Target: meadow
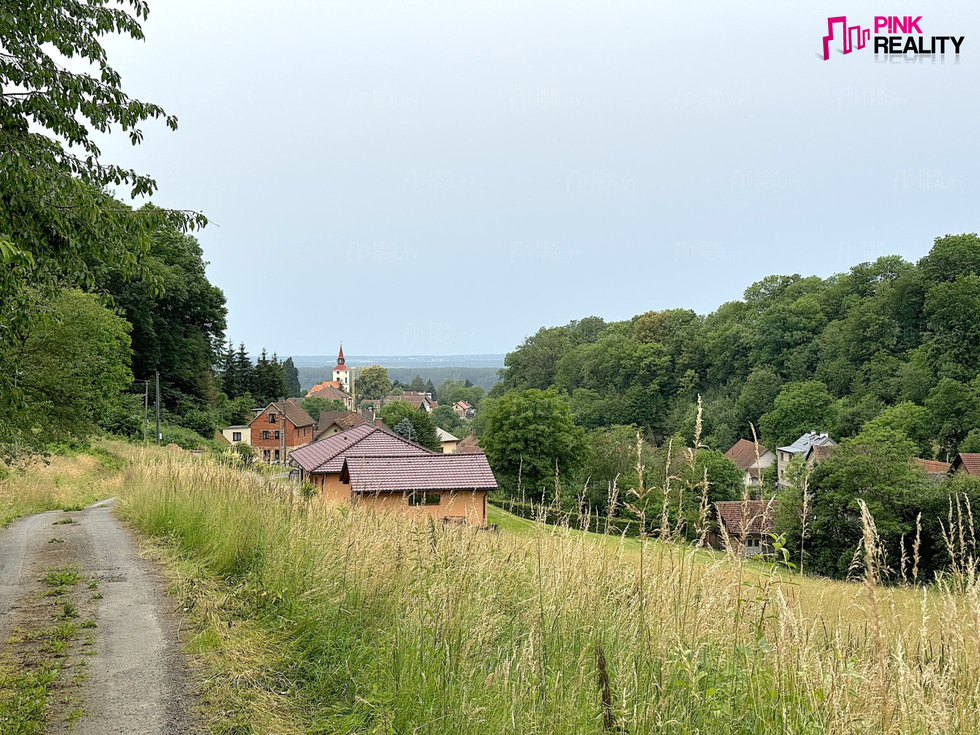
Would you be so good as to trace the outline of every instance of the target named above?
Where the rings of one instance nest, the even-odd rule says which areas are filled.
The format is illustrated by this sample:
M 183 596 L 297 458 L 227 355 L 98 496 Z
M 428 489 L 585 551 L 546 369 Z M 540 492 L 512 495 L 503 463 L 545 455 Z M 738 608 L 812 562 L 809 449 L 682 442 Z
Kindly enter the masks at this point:
M 413 733 L 968 733 L 980 730 L 980 596 L 965 526 L 951 535 L 956 573 L 926 586 L 880 586 L 873 520 L 868 519 L 861 581 L 847 583 L 805 578 L 785 568 L 654 540 L 618 539 L 537 524 L 494 511 L 499 533 L 359 512 L 298 498 L 287 486 L 203 459 L 137 450 L 122 475 L 120 514 L 152 540 L 154 553 L 168 564 L 188 618 L 188 648 L 203 665 L 205 712 L 212 732 Z

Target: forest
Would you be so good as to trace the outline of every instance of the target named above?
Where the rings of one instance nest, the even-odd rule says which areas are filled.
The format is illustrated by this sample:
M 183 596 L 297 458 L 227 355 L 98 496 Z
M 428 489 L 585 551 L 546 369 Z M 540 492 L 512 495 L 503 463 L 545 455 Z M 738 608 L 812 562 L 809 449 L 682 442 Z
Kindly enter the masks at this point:
M 710 502 L 743 498 L 742 472 L 722 454 L 738 439 L 759 439 L 769 450 L 789 444 L 808 431 L 827 432 L 841 447 L 815 467 L 798 467 L 795 486 L 777 491 L 774 472 L 763 473 L 763 487 L 750 490 L 753 497 L 776 498 L 782 543 L 799 560 L 806 539 L 809 569 L 835 577 L 846 577 L 861 535 L 858 506 L 862 499 L 872 511 L 890 558 L 902 557 L 901 575 L 914 544 L 923 570 L 934 571 L 945 554 L 944 519 L 962 503 L 980 504 L 980 480 L 964 475 L 941 482 L 928 478 L 912 458 L 951 461 L 958 452 L 980 452 L 980 240 L 975 233 L 937 237 L 928 253 L 915 264 L 891 255 L 829 277 L 772 274 L 747 287 L 742 298 L 703 316 L 686 309 L 651 311 L 619 323 L 590 316 L 563 326 L 543 328 L 507 355 L 501 381 L 483 402 L 476 424 L 509 506 L 531 515 L 549 504 L 578 516 L 585 512 L 621 519 L 637 533 L 679 531 L 693 539 L 710 519 Z

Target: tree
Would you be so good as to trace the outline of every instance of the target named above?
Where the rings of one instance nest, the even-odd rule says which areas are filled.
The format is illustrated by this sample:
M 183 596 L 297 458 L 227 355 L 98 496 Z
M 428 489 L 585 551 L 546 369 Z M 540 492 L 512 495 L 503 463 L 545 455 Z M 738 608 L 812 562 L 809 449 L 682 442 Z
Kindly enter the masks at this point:
M 932 441 L 932 418 L 927 408 L 909 402 L 903 402 L 886 408 L 876 417 L 866 423 L 863 428 L 863 433 L 877 431 L 881 429 L 891 429 L 902 432 L 910 440 L 915 444 L 918 457 L 931 458 L 933 454 Z
M 481 444 L 502 488 L 515 496 L 519 491 L 518 484 L 532 496 L 554 487 L 556 472 L 567 478 L 573 477 L 583 464 L 586 445 L 584 429 L 574 424 L 567 400 L 554 390 L 531 389 L 521 392 L 510 392 L 493 401 L 487 413 Z
M 255 398 L 258 404 L 264 406 L 286 395 L 285 377 L 280 361 L 274 353 L 271 361 L 268 356 L 264 348 L 255 367 Z
M 118 406 L 121 393 L 131 384 L 129 324 L 104 306 L 98 297 L 75 290 L 62 292 L 32 324 L 21 353 L 23 367 L 17 372 L 18 386 L 31 405 L 31 420 L 20 440 L 32 439 L 34 443 L 85 436 L 93 432 Z
M 760 418 L 761 435 L 775 446 L 788 445 L 805 433 L 812 430 L 827 430 L 835 421 L 835 402 L 823 383 L 815 381 L 789 383 L 784 385 L 775 399 L 773 409 Z
M 904 536 L 907 550 L 912 545 L 917 513 L 930 506 L 929 498 L 937 492 L 937 487 L 911 464 L 906 453 L 909 446 L 898 431 L 889 439 L 880 437 L 868 443 L 865 438 L 842 441 L 838 449 L 814 468 L 809 482 L 812 516 L 808 521 L 809 530 L 803 547 L 806 553 L 805 568 L 815 573 L 840 579 L 846 577 L 862 538 L 861 516 L 858 501 L 863 499 L 874 519 L 889 560 L 901 559 L 900 544 Z M 800 552 L 800 486 L 784 491 L 777 515 L 780 528 L 786 532 L 792 556 L 798 559 Z M 928 539 L 921 552 L 931 557 L 933 550 L 932 539 Z
M 143 139 L 142 122 L 161 117 L 172 130 L 178 122 L 156 105 L 131 98 L 122 90 L 120 76 L 109 64 L 100 38 L 111 32 L 142 39 L 141 23 L 149 12 L 143 0 L 124 0 L 110 7 L 106 0 L 68 0 L 58 3 L 6 6 L 0 16 L 0 37 L 4 49 L 0 61 L 0 297 L 0 444 L 31 422 L 31 409 L 15 377 L 24 367 L 17 348 L 36 331 L 34 322 L 63 287 L 94 288 L 96 266 L 117 267 L 130 278 L 140 278 L 151 293 L 162 288 L 157 275 L 143 267 L 154 231 L 203 226 L 207 219 L 195 213 L 149 208 L 133 211 L 104 191 L 107 186 L 128 186 L 130 197 L 150 196 L 157 186 L 151 177 L 104 161 L 92 132 L 125 131 L 134 145 Z M 72 70 L 80 65 L 62 63 L 64 58 L 94 65 L 93 73 Z
M 287 397 L 300 397 L 302 394 L 300 383 L 298 370 L 294 364 L 291 356 L 283 362 L 283 371 Z
M 468 431 L 468 426 L 453 410 L 450 404 L 442 403 L 429 413 L 432 420 L 436 426 L 446 431 L 459 437 Z
M 387 369 L 380 365 L 374 365 L 363 368 L 358 372 L 355 389 L 360 399 L 380 399 L 386 397 L 392 389 L 392 385 L 389 379 Z
M 407 416 L 398 422 L 393 428 L 393 431 L 400 436 L 410 441 L 417 442 L 418 440 L 418 435 L 411 421 Z
M 331 400 L 318 396 L 313 396 L 304 399 L 301 404 L 302 408 L 318 423 L 321 413 L 332 411 L 345 411 L 346 407 L 342 401 L 336 400 Z
M 417 438 L 413 440 L 426 448 L 437 451 L 441 446 L 436 434 L 434 425 L 428 413 L 404 401 L 393 401 L 383 406 L 378 415 L 389 428 L 394 429 L 402 420 L 406 419 L 412 424 Z
M 424 392 L 428 393 L 432 396 L 433 400 L 439 400 L 438 398 L 437 389 L 430 378 L 426 383 L 424 388 Z
M 980 424 L 980 402 L 971 387 L 950 378 L 943 378 L 930 392 L 925 401 L 925 406 L 932 418 L 933 433 L 940 445 L 940 458 L 944 459 L 956 452 L 956 448 L 966 437 L 971 430 Z
M 777 374 L 770 368 L 766 366 L 761 366 L 753 370 L 746 379 L 738 396 L 735 407 L 741 437 L 752 439 L 751 426 L 755 426 L 757 434 L 759 430 L 759 423 L 762 416 L 772 410 L 776 398 L 779 394 L 782 382 Z
M 97 269 L 98 276 L 127 320 L 132 324 L 133 370 L 138 378 L 148 378 L 159 369 L 165 407 L 172 412 L 183 413 L 186 407 L 202 409 L 213 405 L 217 392 L 213 382 L 213 369 L 220 364 L 219 349 L 223 341 L 227 313 L 224 294 L 207 280 L 203 252 L 196 238 L 170 228 L 152 232 L 149 250 L 143 257 L 144 269 L 153 273 L 162 290 L 154 293 L 143 280 L 132 281 L 121 266 L 106 266 Z
M 408 390 L 414 392 L 420 393 L 425 392 L 425 384 L 421 377 L 417 374 L 416 374 L 409 385 Z

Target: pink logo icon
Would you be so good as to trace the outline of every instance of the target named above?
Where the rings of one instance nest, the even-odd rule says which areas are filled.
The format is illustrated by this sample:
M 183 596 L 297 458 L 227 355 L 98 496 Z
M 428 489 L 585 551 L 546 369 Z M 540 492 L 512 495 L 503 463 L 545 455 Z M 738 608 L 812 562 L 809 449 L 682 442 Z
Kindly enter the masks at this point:
M 871 29 L 863 29 L 858 25 L 847 27 L 846 15 L 827 18 L 828 34 L 823 39 L 823 60 L 830 60 L 830 42 L 834 40 L 834 26 L 839 23 L 842 34 L 843 48 L 843 54 L 850 54 L 855 48 L 863 49 L 871 36 Z

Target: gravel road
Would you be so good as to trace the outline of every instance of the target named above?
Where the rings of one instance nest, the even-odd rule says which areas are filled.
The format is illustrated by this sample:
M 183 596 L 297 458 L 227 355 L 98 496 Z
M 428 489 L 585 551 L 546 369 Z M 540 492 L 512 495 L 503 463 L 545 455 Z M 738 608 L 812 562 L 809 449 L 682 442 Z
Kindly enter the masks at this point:
M 165 582 L 148 561 L 140 558 L 135 540 L 111 513 L 111 500 L 74 513 L 50 512 L 19 519 L 0 533 L 0 650 L 8 644 L 7 639 L 14 630 L 32 627 L 46 570 L 69 566 L 77 568 L 80 578 L 97 582 L 98 595 L 86 596 L 84 615 L 94 620 L 94 655 L 87 656 L 86 679 L 79 686 L 78 698 L 82 716 L 70 731 L 79 735 L 155 735 L 199 732 L 189 709 L 195 704 L 178 637 L 178 618 L 173 611 L 174 602 L 165 595 Z M 55 524 L 69 516 L 75 523 Z

